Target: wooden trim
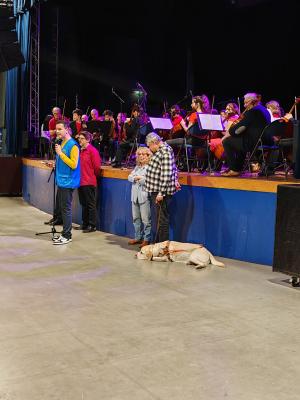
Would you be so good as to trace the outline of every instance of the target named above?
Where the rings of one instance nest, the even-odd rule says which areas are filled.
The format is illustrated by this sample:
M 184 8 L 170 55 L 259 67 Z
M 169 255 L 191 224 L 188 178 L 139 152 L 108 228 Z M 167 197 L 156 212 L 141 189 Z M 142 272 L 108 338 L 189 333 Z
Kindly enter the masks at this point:
M 189 173 L 183 172 L 179 174 L 180 185 L 184 185 L 220 189 L 238 190 L 273 193 L 277 193 L 277 186 L 281 184 L 300 184 L 300 181 L 293 178 L 286 180 L 283 178 L 276 178 L 268 179 L 260 177 L 247 178 L 212 176 L 204 176 L 197 173 Z M 103 166 L 101 172 L 101 177 L 116 179 L 127 180 L 128 176 L 132 170 L 130 169 L 124 169 L 114 168 L 107 166 Z M 42 169 L 46 169 L 50 170 L 51 168 L 46 165 L 44 160 L 22 158 L 23 165 Z

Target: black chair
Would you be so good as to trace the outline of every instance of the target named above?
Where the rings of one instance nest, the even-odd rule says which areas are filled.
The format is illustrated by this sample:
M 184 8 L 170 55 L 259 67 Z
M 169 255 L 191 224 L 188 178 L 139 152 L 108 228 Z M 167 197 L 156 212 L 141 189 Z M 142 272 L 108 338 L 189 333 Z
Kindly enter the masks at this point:
M 243 173 L 247 170 L 251 172 L 251 165 L 255 160 L 261 164 L 260 175 L 268 176 L 275 171 L 283 167 L 285 172 L 286 178 L 290 167 L 285 156 L 285 150 L 293 145 L 293 138 L 291 137 L 292 133 L 291 126 L 282 119 L 280 119 L 272 122 L 265 126 L 260 135 L 252 151 L 247 153 L 244 164 Z

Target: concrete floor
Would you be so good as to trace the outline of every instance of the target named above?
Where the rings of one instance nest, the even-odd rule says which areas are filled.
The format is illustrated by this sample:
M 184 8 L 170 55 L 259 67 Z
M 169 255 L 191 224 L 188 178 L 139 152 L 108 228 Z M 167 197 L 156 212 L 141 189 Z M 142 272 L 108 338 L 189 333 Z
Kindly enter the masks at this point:
M 299 319 L 300 290 L 279 284 L 286 276 L 273 273 L 270 267 L 225 260 L 227 269 L 212 267 L 205 270 L 196 271 L 182 264 L 154 263 L 134 259 L 134 250 L 127 247 L 127 239 L 103 233 L 83 234 L 74 230 L 73 242 L 64 246 L 53 246 L 49 235 L 35 236 L 35 232 L 48 230 L 43 223 L 49 216 L 23 202 L 21 198 L 0 198 L 0 400 L 184 400 L 275 400 L 299 399 L 300 379 L 300 363 L 298 354 L 300 343 L 300 324 Z

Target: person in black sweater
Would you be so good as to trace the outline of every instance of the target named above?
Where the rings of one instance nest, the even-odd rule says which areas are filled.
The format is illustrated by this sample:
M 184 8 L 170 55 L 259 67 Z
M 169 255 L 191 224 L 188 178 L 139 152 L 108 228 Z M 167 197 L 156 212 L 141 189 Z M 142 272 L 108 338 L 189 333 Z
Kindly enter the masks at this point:
M 270 115 L 268 111 L 260 102 L 259 96 L 255 93 L 247 93 L 244 97 L 244 105 L 245 109 L 240 120 L 236 124 L 232 124 L 229 130 L 229 136 L 224 136 L 223 143 L 227 163 L 229 170 L 223 173 L 222 176 L 236 176 L 240 175 L 247 152 L 252 152 L 265 126 L 270 123 Z
M 79 133 L 82 129 L 82 126 L 81 117 L 83 113 L 81 109 L 77 109 L 76 107 L 76 109 L 72 111 L 72 123 L 71 121 L 70 126 L 72 133 L 72 138 L 74 138 L 78 143 L 78 139 Z
M 141 126 L 140 115 L 141 111 L 139 105 L 134 105 L 131 113 L 131 117 L 126 120 L 124 128 L 125 132 L 125 138 L 121 142 L 118 147 L 114 161 L 111 163 L 112 167 L 117 168 L 122 166 L 122 162 L 128 151 L 133 145 L 138 135 L 140 126 Z

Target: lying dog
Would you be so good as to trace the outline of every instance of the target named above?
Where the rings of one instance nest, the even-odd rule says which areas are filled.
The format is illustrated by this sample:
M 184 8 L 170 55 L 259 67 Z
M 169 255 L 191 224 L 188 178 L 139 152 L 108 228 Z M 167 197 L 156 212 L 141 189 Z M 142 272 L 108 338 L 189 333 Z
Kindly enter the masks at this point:
M 211 264 L 221 267 L 225 267 L 223 263 L 217 261 L 214 257 L 203 245 L 187 243 L 183 243 L 174 241 L 165 241 L 158 243 L 149 245 L 142 247 L 140 251 L 136 255 L 138 259 L 154 261 L 162 261 L 183 262 L 188 265 L 193 265 L 197 269 L 204 268 Z

